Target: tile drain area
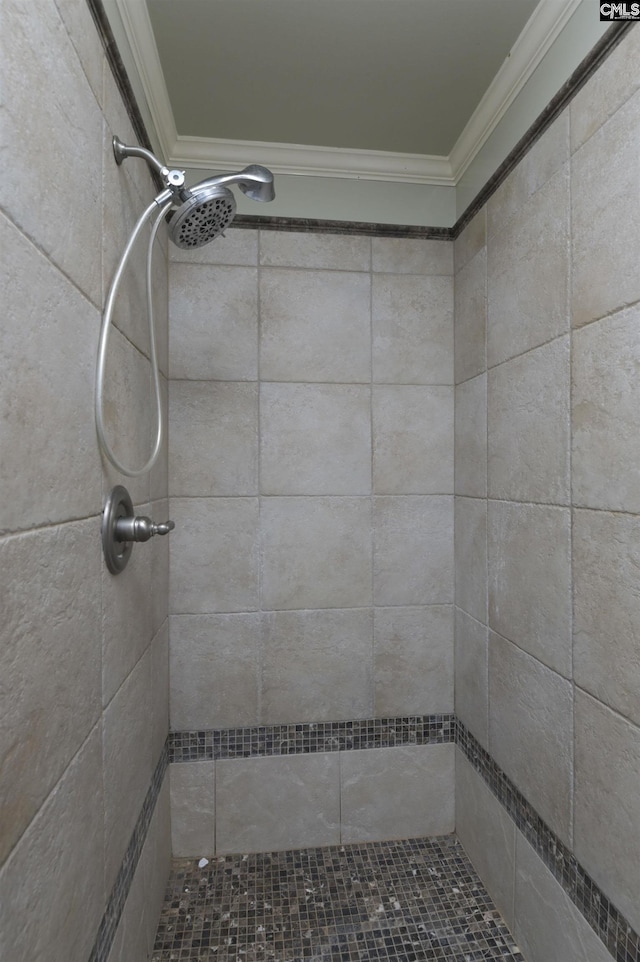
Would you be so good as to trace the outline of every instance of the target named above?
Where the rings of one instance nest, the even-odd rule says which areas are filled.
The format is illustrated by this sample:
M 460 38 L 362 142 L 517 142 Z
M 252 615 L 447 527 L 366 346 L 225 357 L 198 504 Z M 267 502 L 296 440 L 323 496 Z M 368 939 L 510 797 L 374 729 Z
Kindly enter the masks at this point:
M 172 962 L 176 960 L 234 962 L 371 962 L 386 960 L 401 962 L 495 962 L 525 961 L 455 835 L 436 838 L 370 843 L 271 853 L 214 857 L 201 869 L 195 859 L 175 859 L 159 926 L 152 962 Z

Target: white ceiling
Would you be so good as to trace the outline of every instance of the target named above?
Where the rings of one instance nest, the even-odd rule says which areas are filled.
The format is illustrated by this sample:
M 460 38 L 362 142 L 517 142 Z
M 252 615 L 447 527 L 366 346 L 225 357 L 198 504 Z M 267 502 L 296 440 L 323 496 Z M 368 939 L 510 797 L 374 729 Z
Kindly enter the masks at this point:
M 564 27 L 581 0 L 145 0 L 116 0 L 164 156 L 169 164 L 215 169 L 227 167 L 241 155 L 244 163 L 259 160 L 277 172 L 452 185 L 457 182 Z

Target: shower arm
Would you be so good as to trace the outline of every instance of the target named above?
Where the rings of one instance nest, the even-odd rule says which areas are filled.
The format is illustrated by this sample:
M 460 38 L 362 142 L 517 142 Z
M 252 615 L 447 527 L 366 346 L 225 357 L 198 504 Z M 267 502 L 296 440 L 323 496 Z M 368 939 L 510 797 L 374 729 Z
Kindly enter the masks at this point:
M 143 147 L 126 145 L 116 136 L 112 136 L 112 143 L 113 151 L 116 162 L 119 167 L 127 157 L 134 157 L 143 158 L 153 170 L 160 175 L 167 189 L 171 191 L 172 195 L 185 185 L 185 171 L 170 169 L 159 161 L 152 152 Z M 164 203 L 164 192 L 161 197 Z

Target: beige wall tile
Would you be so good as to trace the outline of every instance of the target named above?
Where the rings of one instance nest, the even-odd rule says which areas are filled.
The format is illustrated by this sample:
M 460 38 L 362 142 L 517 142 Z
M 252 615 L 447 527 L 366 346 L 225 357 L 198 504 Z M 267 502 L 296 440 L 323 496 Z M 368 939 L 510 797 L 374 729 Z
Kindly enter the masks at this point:
M 412 497 L 375 497 L 374 502 L 374 600 L 376 605 L 452 604 L 453 597 L 453 498 L 445 496 L 416 496 Z
M 488 376 L 488 489 L 490 498 L 568 505 L 570 492 L 569 467 L 570 449 L 570 345 L 568 335 L 492 369 Z
M 414 238 L 397 238 L 373 237 L 371 241 L 372 247 L 372 271 L 400 274 L 410 273 L 415 274 L 452 276 L 453 272 L 453 242 Z
M 169 624 L 168 619 L 152 641 L 150 647 L 151 673 L 151 714 L 149 720 L 152 732 L 151 749 L 152 768 L 156 765 L 164 747 L 169 729 Z
M 373 693 L 372 612 L 368 609 L 296 611 L 271 612 L 263 615 L 261 661 L 262 665 L 261 720 L 263 724 L 273 724 L 372 717 L 373 711 Z
M 570 509 L 545 506 L 489 502 L 488 521 L 489 595 L 489 626 L 537 658 L 549 667 L 568 677 L 571 673 L 571 572 Z
M 159 378 L 162 413 L 162 434 L 161 446 L 157 461 L 151 469 L 148 477 L 149 491 L 149 499 L 153 501 L 160 501 L 167 497 L 168 486 L 169 422 L 169 383 L 161 372 Z M 155 399 L 152 399 L 150 393 L 147 403 L 151 412 L 152 427 L 153 435 L 147 443 L 146 450 L 151 453 L 152 444 L 156 436 L 155 431 L 157 423 Z
M 407 746 L 344 752 L 340 754 L 341 772 L 341 841 L 345 844 L 368 841 L 446 834 L 453 830 L 455 820 L 454 805 L 454 745 Z
M 257 288 L 257 269 L 245 267 L 208 267 L 204 269 L 199 264 L 171 262 L 170 266 L 169 331 L 170 372 L 172 378 L 200 380 L 255 380 L 257 376 L 258 299 Z
M 212 856 L 215 851 L 215 761 L 204 761 L 202 762 L 176 763 L 169 765 L 171 801 L 171 835 L 173 858 L 195 858 Z
M 514 921 L 514 873 L 516 853 L 516 831 L 514 822 L 480 776 L 473 768 L 460 749 L 456 749 L 455 767 L 456 781 L 456 833 L 466 852 L 508 926 L 512 929 Z
M 164 902 L 166 885 L 170 873 L 172 861 L 171 843 L 170 806 L 170 780 L 168 772 L 164 778 L 149 828 L 147 838 L 143 847 L 141 858 L 145 890 L 145 921 L 147 932 L 147 957 L 151 957 L 153 951 L 160 913 Z
M 640 886 L 640 834 L 637 829 L 640 819 L 640 729 L 578 689 L 576 693 L 575 731 L 576 743 L 575 772 L 575 854 L 586 870 L 628 920 L 637 932 L 640 928 L 640 907 L 637 896 Z
M 349 271 L 369 271 L 371 262 L 371 240 L 367 237 L 299 232 L 261 230 L 260 235 L 260 264 L 267 267 L 287 267 Z
M 487 375 L 483 374 L 455 387 L 455 494 L 483 498 L 487 495 Z
M 568 165 L 565 165 L 507 221 L 496 221 L 494 238 L 488 249 L 488 295 L 487 360 L 490 367 L 548 341 L 567 331 L 569 326 L 568 290 L 569 212 L 569 188 Z
M 569 158 L 569 111 L 563 111 L 526 154 L 489 200 L 487 204 L 487 224 L 488 235 L 491 240 L 512 217 L 516 215 L 533 194 L 545 184 Z
M 574 672 L 576 683 L 596 697 L 640 725 L 640 664 L 637 629 L 640 619 L 640 598 L 637 579 L 640 538 L 640 519 L 628 515 L 578 510 L 574 512 L 573 529 L 574 611 Z
M 97 306 L 101 295 L 101 244 L 102 122 L 101 112 L 55 4 L 25 3 L 19 0 L 3 3 L 2 49 L 4 114 L 3 119 L 3 167 L 5 174 L 0 189 L 0 207 L 78 286 Z M 52 169 L 65 171 L 52 187 Z M 73 138 L 69 138 L 69 118 L 73 118 Z
M 256 614 L 191 615 L 185 614 L 171 616 L 170 673 L 170 699 L 171 729 L 176 730 L 198 730 L 244 726 L 258 723 L 258 664 L 260 633 L 260 616 Z
M 454 327 L 455 377 L 456 385 L 486 371 L 487 291 L 487 250 L 483 246 L 472 260 L 459 270 L 455 278 L 454 303 L 455 322 Z
M 488 747 L 488 629 L 456 607 L 455 614 L 455 712 L 458 717 L 484 747 Z
M 4 322 L 0 334 L 0 401 L 3 412 L 3 428 L 0 443 L 0 459 L 3 464 L 3 506 L 0 512 L 0 531 L 16 531 L 39 524 L 52 523 L 92 513 L 100 499 L 100 474 L 93 408 L 93 386 L 98 338 L 99 316 L 93 307 L 11 223 L 0 214 L 0 246 L 3 252 L 0 270 Z M 55 430 L 52 430 L 52 412 L 55 412 Z M 73 357 L 69 352 L 69 343 L 73 343 Z
M 274 381 L 368 383 L 371 374 L 370 338 L 370 279 L 368 274 L 322 271 L 293 271 L 264 268 L 260 277 L 260 374 L 262 379 Z
M 453 280 L 449 277 L 423 277 L 412 275 L 385 275 L 373 275 L 372 288 L 373 376 L 375 383 L 433 384 L 453 384 Z
M 170 385 L 169 428 L 171 439 L 169 456 L 170 488 L 172 496 L 227 496 L 258 495 L 258 386 L 254 383 L 173 380 Z
M 449 494 L 453 492 L 453 433 L 454 399 L 453 388 L 445 386 L 391 385 L 374 385 L 372 400 L 373 446 L 373 485 L 376 494 Z
M 100 37 L 94 26 L 88 5 L 77 4 L 72 0 L 55 0 L 57 7 L 79 59 L 92 91 L 99 105 L 103 103 L 103 68 L 104 52 Z
M 3 614 L 0 623 L 0 749 L 2 829 L 0 836 L 0 863 L 4 861 L 99 718 L 101 704 L 98 527 L 94 520 L 50 528 L 0 542 L 0 609 Z
M 515 909 L 516 919 L 513 931 L 520 947 L 528 962 L 599 962 L 611 962 L 611 955 L 561 886 L 520 832 L 517 832 L 515 890 Z
M 151 577 L 151 597 L 152 633 L 154 636 L 166 621 L 169 614 L 169 587 L 170 537 L 156 537 L 146 550 L 150 557 Z M 150 504 L 151 517 L 158 522 L 163 522 L 170 519 L 169 499 L 165 498 Z M 140 553 L 144 553 L 146 549 L 142 548 Z
M 212 242 L 194 250 L 182 249 L 170 244 L 170 261 L 175 262 L 183 262 L 191 264 L 250 266 L 256 266 L 258 261 L 259 232 L 256 230 L 237 227 L 232 224 L 225 232 L 224 236 L 220 235 Z
M 573 155 L 571 169 L 572 267 L 572 324 L 577 327 L 634 302 L 640 298 L 640 289 L 635 252 L 638 241 L 638 225 L 640 218 L 640 196 L 636 189 L 635 166 L 640 145 L 640 92 L 635 95 Z M 602 186 L 602 171 L 606 170 L 606 191 Z
M 277 495 L 358 495 L 371 493 L 371 430 L 370 387 L 356 385 L 263 383 L 260 388 L 260 485 L 262 494 Z
M 258 608 L 258 500 L 253 498 L 201 498 L 187 499 L 171 498 L 171 515 L 177 526 L 171 535 L 172 572 L 171 577 L 171 612 L 176 613 L 194 613 L 248 611 Z
M 640 451 L 637 444 L 636 415 L 640 398 L 640 383 L 637 372 L 640 361 L 640 308 L 634 307 L 577 331 L 573 337 L 572 396 L 572 482 L 574 503 L 581 506 L 636 512 L 640 511 L 640 494 L 637 483 L 640 466 Z
M 498 764 L 514 782 L 549 826 L 568 844 L 571 839 L 571 802 L 573 759 L 573 688 L 569 682 L 499 636 L 490 631 L 489 640 L 489 750 Z
M 404 607 L 376 608 L 374 612 L 374 643 L 375 717 L 415 714 L 445 713 L 453 710 L 453 612 L 451 606 L 436 605 L 424 607 Z
M 107 962 L 141 962 L 146 959 L 147 947 L 147 921 L 145 917 L 145 900 L 144 877 L 141 863 L 139 863 L 132 882 L 108 957 Z
M 487 622 L 487 596 L 488 592 L 487 573 L 487 502 L 483 500 L 457 497 L 455 501 L 455 604 L 482 624 Z
M 151 780 L 155 758 L 152 762 L 152 733 L 149 723 L 151 712 L 151 660 L 148 652 L 143 656 L 105 710 L 103 717 L 103 744 L 105 836 L 105 870 L 104 891 L 110 894 Z
M 370 500 L 363 498 L 308 498 L 268 498 L 261 501 L 262 567 L 262 604 L 265 609 L 302 609 L 360 607 L 371 604 L 371 517 Z
M 103 811 L 100 728 L 96 727 L 0 871 L 0 958 L 10 960 L 88 959 L 104 909 L 103 850 L 103 819 L 95 814 Z
M 570 106 L 571 122 L 571 147 L 574 152 L 593 135 L 637 90 L 640 85 L 640 77 L 637 70 L 638 58 L 640 54 L 640 37 L 638 31 L 631 29 L 617 47 L 606 59 L 595 73 L 573 99 Z
M 340 841 L 340 806 L 339 753 L 314 754 L 226 760 L 216 761 L 216 853 L 268 851 L 336 844 Z
M 462 231 L 454 243 L 454 258 L 455 272 L 458 273 L 479 251 L 486 243 L 486 204 L 472 219 Z

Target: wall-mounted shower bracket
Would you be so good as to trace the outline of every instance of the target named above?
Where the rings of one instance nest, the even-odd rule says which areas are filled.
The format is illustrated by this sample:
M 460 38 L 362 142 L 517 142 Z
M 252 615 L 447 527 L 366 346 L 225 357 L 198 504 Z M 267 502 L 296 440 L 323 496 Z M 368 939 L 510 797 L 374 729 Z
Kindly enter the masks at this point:
M 165 535 L 175 528 L 175 523 L 171 521 L 156 523 L 144 516 L 135 516 L 132 500 L 126 488 L 120 485 L 113 488 L 105 505 L 102 522 L 102 540 L 105 559 L 109 571 L 113 574 L 118 574 L 126 567 L 132 552 L 134 542 L 145 542 L 156 535 Z

